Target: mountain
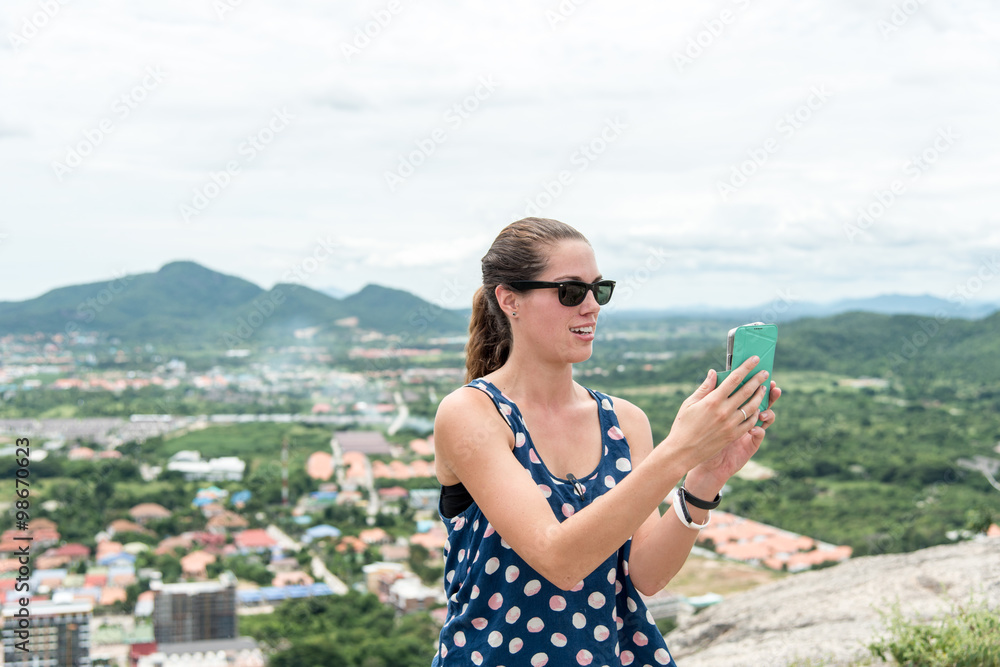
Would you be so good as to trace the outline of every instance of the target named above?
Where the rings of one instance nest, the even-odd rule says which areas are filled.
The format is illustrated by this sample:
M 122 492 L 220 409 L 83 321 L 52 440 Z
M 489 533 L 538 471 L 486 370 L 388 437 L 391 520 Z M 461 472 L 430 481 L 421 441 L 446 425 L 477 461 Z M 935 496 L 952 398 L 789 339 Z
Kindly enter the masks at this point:
M 101 331 L 128 341 L 193 342 L 237 345 L 249 339 L 288 335 L 294 328 L 317 327 L 321 331 L 334 331 L 338 320 L 357 317 L 359 326 L 387 333 L 460 333 L 467 330 L 467 320 L 459 313 L 440 308 L 406 292 L 372 285 L 342 300 L 298 284 L 278 284 L 267 290 L 240 278 L 219 273 L 189 260 L 167 263 L 156 273 L 128 275 L 108 281 L 57 288 L 33 299 L 17 302 L 0 302 L 0 335 L 45 332 Z
M 744 321 L 786 322 L 805 317 L 826 317 L 853 311 L 858 311 L 891 315 L 904 314 L 970 319 L 979 319 L 1000 310 L 1000 304 L 980 301 L 953 301 L 929 295 L 902 295 L 896 294 L 854 299 L 843 299 L 827 303 L 799 302 L 792 295 L 779 294 L 773 302 L 745 308 L 727 308 L 693 307 L 659 310 L 622 310 L 621 316 L 648 318 L 653 317 L 706 317 Z

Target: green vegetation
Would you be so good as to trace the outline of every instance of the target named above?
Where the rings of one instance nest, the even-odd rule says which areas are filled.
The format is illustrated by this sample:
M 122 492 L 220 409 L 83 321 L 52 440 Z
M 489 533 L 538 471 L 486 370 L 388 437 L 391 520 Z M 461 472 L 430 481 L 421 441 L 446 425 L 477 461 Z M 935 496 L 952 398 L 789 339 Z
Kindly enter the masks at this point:
M 439 628 L 427 613 L 409 614 L 397 619 L 392 608 L 382 604 L 374 595 L 351 591 L 343 596 L 328 596 L 283 602 L 272 614 L 240 617 L 240 633 L 253 637 L 270 651 L 274 652 L 269 661 L 270 667 L 427 667 L 434 653 Z
M 983 606 L 958 607 L 928 623 L 920 623 L 905 619 L 897 606 L 888 616 L 888 635 L 870 644 L 868 648 L 874 656 L 883 660 L 891 660 L 900 665 L 927 667 L 1000 667 L 1000 614 Z

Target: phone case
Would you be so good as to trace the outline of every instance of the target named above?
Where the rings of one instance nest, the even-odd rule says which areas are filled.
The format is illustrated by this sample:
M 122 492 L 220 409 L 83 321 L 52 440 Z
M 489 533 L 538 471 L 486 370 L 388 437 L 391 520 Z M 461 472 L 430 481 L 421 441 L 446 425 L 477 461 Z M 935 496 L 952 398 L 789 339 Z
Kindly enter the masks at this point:
M 768 385 L 773 378 L 773 368 L 777 334 L 777 326 L 773 324 L 754 323 L 737 327 L 734 333 L 732 357 L 730 367 L 723 371 L 718 372 L 718 383 L 720 383 L 732 372 L 732 368 L 738 367 L 751 356 L 757 355 L 760 359 L 757 365 L 739 385 L 740 387 L 751 377 L 763 370 L 767 370 L 769 374 Z M 765 395 L 760 405 L 761 412 L 768 408 L 769 390 Z M 758 419 L 757 425 L 762 424 Z

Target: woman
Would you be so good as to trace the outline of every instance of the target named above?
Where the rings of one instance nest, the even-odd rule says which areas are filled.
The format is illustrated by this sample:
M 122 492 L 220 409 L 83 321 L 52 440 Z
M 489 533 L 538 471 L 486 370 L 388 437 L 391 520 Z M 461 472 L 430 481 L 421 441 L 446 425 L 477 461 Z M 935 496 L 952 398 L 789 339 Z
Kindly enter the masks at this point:
M 748 360 L 717 387 L 714 370 L 682 405 L 666 439 L 654 448 L 648 419 L 636 405 L 580 386 L 572 379 L 572 364 L 586 361 L 591 355 L 600 306 L 610 298 L 614 284 L 601 278 L 590 243 L 576 229 L 552 219 L 526 218 L 504 228 L 482 260 L 483 284 L 474 297 L 467 356 L 467 385 L 448 395 L 439 406 L 435 423 L 436 471 L 442 486 L 440 509 L 449 530 L 444 581 L 450 605 L 432 665 L 674 665 L 666 645 L 638 594 L 656 594 L 679 570 L 710 513 L 725 482 L 755 454 L 775 414 L 757 410 L 766 389 L 766 372 L 760 372 L 729 397 L 758 360 Z M 658 506 L 683 476 L 685 493 L 661 518 Z M 771 407 L 781 392 L 770 382 Z

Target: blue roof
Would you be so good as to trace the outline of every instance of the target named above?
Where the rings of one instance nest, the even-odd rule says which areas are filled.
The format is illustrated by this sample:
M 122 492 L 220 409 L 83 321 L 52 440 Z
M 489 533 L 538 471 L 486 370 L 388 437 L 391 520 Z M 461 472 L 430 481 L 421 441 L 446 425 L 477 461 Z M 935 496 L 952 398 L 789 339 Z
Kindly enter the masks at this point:
M 305 532 L 305 534 L 314 537 L 326 537 L 330 536 L 337 537 L 341 536 L 341 531 L 337 528 L 328 524 L 320 524 L 309 528 Z
M 245 503 L 251 499 L 252 495 L 251 490 L 242 490 L 237 492 L 232 495 L 230 500 L 232 504 L 241 503 L 239 502 Z

